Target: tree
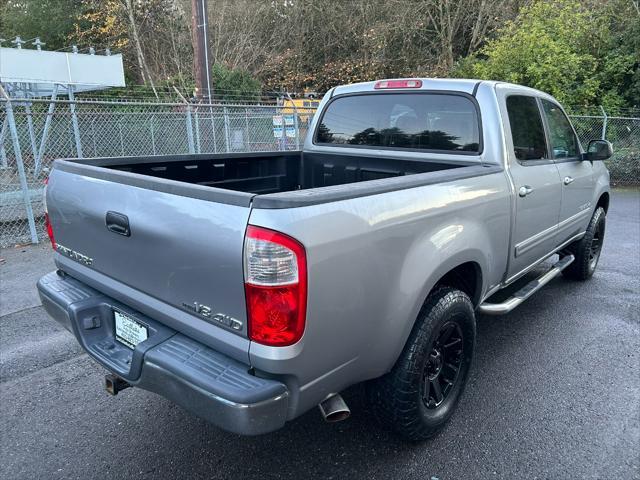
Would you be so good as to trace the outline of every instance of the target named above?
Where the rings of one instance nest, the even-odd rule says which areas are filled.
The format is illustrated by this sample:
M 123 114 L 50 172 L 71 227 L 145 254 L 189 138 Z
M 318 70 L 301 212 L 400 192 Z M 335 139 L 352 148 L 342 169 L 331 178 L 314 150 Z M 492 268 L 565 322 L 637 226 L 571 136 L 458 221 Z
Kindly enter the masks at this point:
M 0 11 L 0 37 L 9 40 L 16 36 L 20 36 L 25 40 L 39 37 L 47 44 L 45 48 L 49 50 L 56 50 L 67 46 L 67 36 L 73 29 L 75 19 L 72 12 L 78 11 L 81 5 L 81 0 L 20 0 L 18 1 L 5 1 Z
M 635 0 L 393 0 L 208 0 L 210 65 L 218 74 L 216 96 L 243 83 L 243 78 L 260 80 L 265 90 L 311 91 L 322 92 L 338 84 L 372 80 L 377 78 L 466 76 L 507 80 L 540 88 L 575 106 L 602 104 L 608 108 L 640 106 L 640 8 Z M 173 84 L 184 93 L 193 89 L 193 56 L 189 16 L 191 0 L 5 0 L 0 11 L 0 36 L 4 38 L 41 36 L 50 51 L 76 43 L 81 47 L 109 48 L 123 54 L 127 83 L 154 85 L 158 92 L 174 96 Z M 148 98 L 152 91 L 135 87 Z M 252 83 L 247 92 L 259 91 Z
M 148 83 L 155 91 L 155 84 L 165 81 L 170 78 L 176 79 L 184 87 L 188 82 L 184 75 L 190 77 L 190 47 L 188 23 L 183 9 L 173 0 L 81 0 L 81 7 L 75 19 L 74 31 L 69 33 L 69 40 L 82 45 L 91 45 L 110 48 L 123 53 L 127 78 L 136 82 Z
M 621 81 L 623 77 L 632 73 L 637 57 L 624 51 L 612 56 L 614 40 L 611 33 L 610 17 L 603 8 L 595 5 L 590 8 L 585 3 L 574 0 L 556 0 L 552 1 L 537 1 L 521 9 L 517 18 L 498 31 L 495 39 L 489 41 L 480 51 L 478 56 L 461 62 L 457 75 L 502 80 L 534 87 L 549 93 L 570 106 L 595 105 L 618 106 L 624 102 Z
M 615 97 L 610 99 L 606 98 L 603 104 L 640 108 L 640 3 L 636 0 L 610 0 L 606 2 L 596 4 L 601 16 L 605 18 L 609 28 L 608 42 L 603 48 L 604 66 L 599 73 L 605 95 Z
M 152 77 L 143 52 L 135 16 L 135 13 L 132 0 L 124 0 L 124 5 L 129 23 L 130 36 L 132 37 L 137 57 L 141 75 L 144 83 L 149 82 L 156 97 L 158 97 Z

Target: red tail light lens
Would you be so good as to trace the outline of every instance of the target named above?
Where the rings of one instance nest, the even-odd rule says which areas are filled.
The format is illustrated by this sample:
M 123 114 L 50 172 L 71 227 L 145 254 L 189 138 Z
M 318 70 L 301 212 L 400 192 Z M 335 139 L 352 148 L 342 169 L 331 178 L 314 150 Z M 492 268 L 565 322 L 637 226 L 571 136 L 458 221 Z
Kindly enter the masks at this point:
M 48 182 L 48 178 L 44 180 L 43 199 L 43 203 L 45 214 L 44 213 L 45 226 L 47 233 L 51 243 L 54 250 L 56 249 L 56 245 L 55 240 L 53 229 L 49 219 L 46 197 Z
M 54 250 L 56 249 L 56 244 L 53 230 L 50 222 L 49 219 L 48 213 L 45 213 L 44 217 L 46 230 L 51 243 Z
M 374 85 L 374 89 L 391 89 L 414 88 L 418 88 L 422 87 L 422 80 L 408 79 L 410 80 L 387 80 L 379 81 Z
M 305 249 L 297 240 L 278 232 L 258 227 L 249 226 L 246 233 L 244 257 L 245 287 L 248 318 L 248 333 L 251 340 L 268 346 L 285 346 L 293 344 L 300 340 L 304 332 L 306 316 L 307 276 Z

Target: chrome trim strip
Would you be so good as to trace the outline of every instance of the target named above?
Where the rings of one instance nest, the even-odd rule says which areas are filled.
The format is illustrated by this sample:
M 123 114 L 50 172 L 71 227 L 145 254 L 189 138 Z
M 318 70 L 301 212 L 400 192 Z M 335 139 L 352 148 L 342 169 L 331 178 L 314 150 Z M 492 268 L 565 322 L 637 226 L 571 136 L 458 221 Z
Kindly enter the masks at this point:
M 502 285 L 503 288 L 507 286 L 520 278 L 534 268 L 539 264 L 547 259 L 571 243 L 580 239 L 584 236 L 586 232 L 581 232 L 571 237 L 564 242 L 558 246 L 553 250 L 534 262 L 530 265 L 524 269 L 508 278 Z
M 525 253 L 538 245 L 548 239 L 548 238 L 553 231 L 556 234 L 561 231 L 569 228 L 580 221 L 590 213 L 590 210 L 583 210 L 569 217 L 553 227 L 550 227 L 521 242 L 515 246 L 515 256 L 517 257 Z
M 591 212 L 591 209 L 585 209 L 560 222 L 558 225 L 558 230 L 560 231 L 568 228 L 572 226 L 582 220 L 583 220 L 583 217 L 587 217 Z
M 523 254 L 547 240 L 556 233 L 558 228 L 558 224 L 554 224 L 553 226 L 546 229 L 534 235 L 519 243 L 515 247 L 515 256 L 517 257 Z

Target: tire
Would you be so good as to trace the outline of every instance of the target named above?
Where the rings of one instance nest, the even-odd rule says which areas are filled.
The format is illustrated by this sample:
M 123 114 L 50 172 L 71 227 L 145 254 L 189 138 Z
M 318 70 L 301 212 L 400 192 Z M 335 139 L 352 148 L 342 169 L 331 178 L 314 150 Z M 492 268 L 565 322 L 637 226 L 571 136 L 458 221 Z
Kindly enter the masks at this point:
M 596 269 L 601 254 L 605 231 L 606 223 L 606 214 L 603 208 L 599 207 L 595 211 L 588 226 L 585 234 L 582 239 L 570 245 L 567 249 L 568 252 L 574 255 L 575 259 L 562 273 L 566 278 L 583 281 L 591 278 Z
M 378 421 L 408 440 L 417 441 L 431 437 L 440 431 L 451 417 L 462 395 L 471 363 L 475 344 L 476 327 L 473 304 L 464 292 L 449 287 L 441 287 L 429 295 L 419 314 L 415 325 L 400 356 L 391 371 L 382 377 L 368 382 L 366 390 L 369 403 Z

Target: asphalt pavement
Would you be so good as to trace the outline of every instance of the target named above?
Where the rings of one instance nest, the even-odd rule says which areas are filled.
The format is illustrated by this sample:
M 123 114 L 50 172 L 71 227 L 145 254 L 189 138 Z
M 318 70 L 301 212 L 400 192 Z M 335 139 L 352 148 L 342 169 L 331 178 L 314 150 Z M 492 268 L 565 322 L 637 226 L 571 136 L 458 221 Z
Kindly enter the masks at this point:
M 277 432 L 259 437 L 242 437 L 219 430 L 155 394 L 132 388 L 110 398 L 103 389 L 104 370 L 81 351 L 74 338 L 45 314 L 34 289 L 38 277 L 53 269 L 50 245 L 3 249 L 0 253 L 0 395 L 0 479 L 123 478 L 276 478 L 461 479 L 527 478 L 568 479 L 579 478 L 640 479 L 640 191 L 615 191 L 608 216 L 604 250 L 597 272 L 589 282 L 580 283 L 558 278 L 507 317 L 479 317 L 476 356 L 465 394 L 451 422 L 434 440 L 409 445 L 376 425 L 363 400 L 361 387 L 353 387 L 344 395 L 352 410 L 352 418 L 337 424 L 325 424 L 316 408 Z

